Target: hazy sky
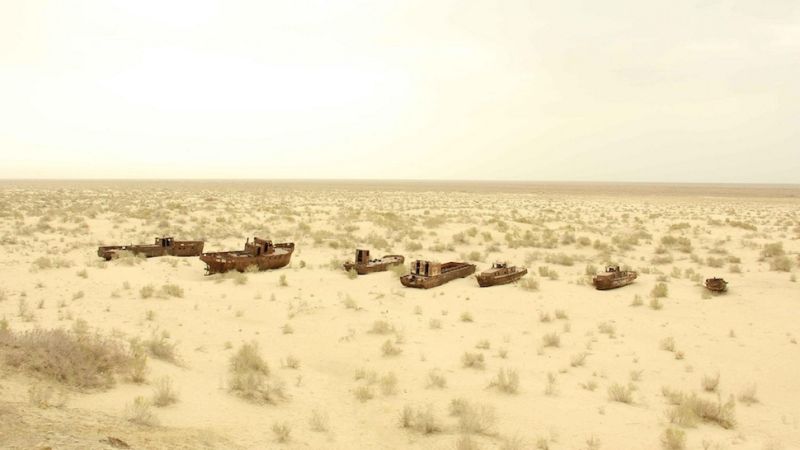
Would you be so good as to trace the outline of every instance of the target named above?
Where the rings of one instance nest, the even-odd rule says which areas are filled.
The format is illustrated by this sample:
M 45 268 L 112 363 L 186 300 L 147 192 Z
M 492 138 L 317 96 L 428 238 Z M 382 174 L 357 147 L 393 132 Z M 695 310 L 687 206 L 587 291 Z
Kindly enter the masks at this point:
M 748 182 L 800 183 L 800 3 L 796 0 L 645 1 L 349 0 L 287 1 L 68 1 L 0 0 L 0 178 L 38 177 L 57 178 L 360 178 Z

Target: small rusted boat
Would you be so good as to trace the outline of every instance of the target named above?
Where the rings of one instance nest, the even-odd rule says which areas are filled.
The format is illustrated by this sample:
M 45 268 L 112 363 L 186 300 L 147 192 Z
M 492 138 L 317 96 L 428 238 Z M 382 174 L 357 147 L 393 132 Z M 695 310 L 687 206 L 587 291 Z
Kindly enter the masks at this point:
M 594 286 L 599 290 L 606 290 L 621 287 L 632 283 L 637 277 L 637 272 L 625 270 L 621 270 L 619 266 L 607 266 L 604 273 L 597 274 L 593 279 Z
M 204 253 L 199 257 L 206 265 L 206 275 L 227 272 L 233 270 L 241 272 L 248 270 L 256 270 L 260 271 L 280 268 L 289 264 L 294 248 L 294 243 L 281 243 L 273 244 L 271 240 L 266 240 L 255 237 L 252 243 L 247 240 L 244 250 Z
M 721 278 L 713 277 L 715 278 L 710 278 L 705 280 L 705 287 L 709 290 L 715 292 L 725 292 L 727 289 L 728 282 Z
M 146 257 L 173 256 L 187 257 L 192 256 L 198 256 L 202 254 L 204 243 L 203 241 L 177 241 L 172 237 L 157 237 L 154 244 L 134 244 L 118 246 L 99 246 L 97 255 L 107 260 L 117 257 L 122 252 L 128 252 Z
M 377 272 L 386 271 L 390 266 L 399 265 L 404 263 L 404 257 L 400 255 L 386 255 L 379 259 L 369 259 L 369 250 L 360 249 L 356 249 L 355 260 L 346 262 L 343 266 L 346 271 L 354 270 L 360 275 L 362 275 Z
M 476 278 L 480 287 L 486 287 L 505 284 L 517 281 L 518 280 L 527 273 L 527 269 L 523 267 L 509 266 L 505 263 L 498 263 L 493 264 L 491 268 L 476 275 Z
M 455 262 L 441 263 L 419 260 L 417 260 L 411 263 L 411 273 L 400 277 L 401 283 L 407 287 L 428 289 L 439 286 L 454 279 L 467 277 L 475 272 L 476 266 L 472 264 L 461 262 Z

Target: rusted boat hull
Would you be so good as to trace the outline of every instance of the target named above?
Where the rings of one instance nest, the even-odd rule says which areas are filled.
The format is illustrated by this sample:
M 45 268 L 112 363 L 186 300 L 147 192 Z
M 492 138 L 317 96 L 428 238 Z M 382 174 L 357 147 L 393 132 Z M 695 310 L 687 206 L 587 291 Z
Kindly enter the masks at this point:
M 406 287 L 415 288 L 428 289 L 442 285 L 457 278 L 463 278 L 473 274 L 476 269 L 475 265 L 469 264 L 464 264 L 464 266 L 433 276 L 428 277 L 412 274 L 405 275 L 400 278 L 401 283 Z
M 518 280 L 528 273 L 526 268 L 522 268 L 515 271 L 516 272 L 500 275 L 496 275 L 484 273 L 476 275 L 476 278 L 480 287 L 488 287 L 506 284 L 518 281 Z
M 201 255 L 204 247 L 204 241 L 175 241 L 171 247 L 165 247 L 151 244 L 139 245 L 117 246 L 103 246 L 99 247 L 97 252 L 98 256 L 108 260 L 113 259 L 123 251 L 128 251 L 134 254 L 143 256 L 148 258 L 152 257 L 169 256 L 188 257 Z
M 727 284 L 728 284 L 725 280 L 721 279 L 705 279 L 705 287 L 709 290 L 713 292 L 725 292 L 727 289 Z
M 378 272 L 386 271 L 392 266 L 404 264 L 405 260 L 404 257 L 400 255 L 386 255 L 379 260 L 367 263 L 357 263 L 350 261 L 346 262 L 343 266 L 346 271 L 355 270 L 357 274 L 362 275 Z
M 614 277 L 594 277 L 593 282 L 594 285 L 597 290 L 607 290 L 622 287 L 633 283 L 637 277 L 636 273 L 630 272 L 622 276 Z
M 239 272 L 245 272 L 248 268 L 254 267 L 259 271 L 276 269 L 284 267 L 290 263 L 294 248 L 294 243 L 290 244 L 275 244 L 276 252 L 270 254 L 254 255 L 241 251 L 219 252 L 205 253 L 200 256 L 200 260 L 206 263 L 206 275 L 229 272 L 235 270 Z

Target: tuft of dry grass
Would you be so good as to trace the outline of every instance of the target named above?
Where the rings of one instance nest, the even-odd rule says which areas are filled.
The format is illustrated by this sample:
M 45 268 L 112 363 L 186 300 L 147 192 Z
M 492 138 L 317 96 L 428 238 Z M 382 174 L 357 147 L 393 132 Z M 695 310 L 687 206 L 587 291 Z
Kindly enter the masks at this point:
M 661 436 L 661 446 L 663 450 L 684 450 L 686 447 L 686 433 L 682 430 L 670 427 L 665 429 Z
M 495 434 L 494 428 L 496 424 L 496 414 L 494 408 L 488 405 L 482 404 L 474 404 L 462 398 L 456 398 L 451 401 L 450 406 L 450 414 L 459 418 L 458 427 L 461 432 L 469 434 L 474 434 L 491 435 Z
M 271 428 L 275 437 L 275 440 L 279 443 L 288 443 L 291 439 L 291 427 L 288 423 L 284 422 L 277 422 L 272 424 Z
M 502 392 L 510 394 L 517 394 L 519 387 L 519 376 L 516 370 L 508 369 L 500 369 L 496 377 L 490 382 L 489 387 L 498 389 Z
M 383 335 L 392 333 L 394 331 L 394 327 L 388 322 L 384 320 L 376 320 L 373 324 L 371 328 L 368 332 L 374 334 L 379 334 Z
M 720 375 L 718 372 L 715 376 L 704 375 L 701 381 L 701 385 L 704 391 L 709 392 L 717 392 L 720 380 Z
M 179 365 L 179 361 L 176 350 L 176 344 L 168 339 L 168 333 L 162 332 L 160 336 L 154 333 L 151 338 L 142 342 L 144 346 L 153 357 Z
M 0 331 L 0 355 L 8 366 L 47 378 L 63 384 L 80 388 L 108 388 L 114 384 L 116 375 L 129 374 L 133 367 L 133 356 L 116 340 L 108 339 L 96 334 L 87 334 L 79 335 L 60 329 L 43 330 L 37 329 L 18 333 L 7 329 Z
M 423 434 L 430 434 L 439 432 L 443 429 L 439 421 L 432 406 L 428 405 L 427 407 L 415 409 L 410 406 L 405 406 L 401 412 L 400 421 L 401 428 L 411 429 Z
M 560 347 L 560 337 L 557 333 L 553 332 L 542 336 L 542 340 L 544 347 Z
M 159 407 L 169 406 L 168 405 L 176 403 L 178 400 L 178 392 L 174 389 L 172 380 L 168 377 L 163 377 L 155 381 L 152 403 L 156 406 Z
M 752 384 L 747 386 L 741 390 L 738 396 L 738 400 L 748 406 L 759 402 L 757 395 L 757 386 L 754 384 Z
M 658 282 L 653 288 L 650 293 L 651 298 L 656 299 L 663 298 L 667 297 L 668 293 L 668 286 L 662 282 Z
M 274 404 L 287 398 L 283 382 L 279 380 L 269 380 L 270 372 L 268 365 L 259 352 L 258 343 L 254 342 L 242 344 L 235 354 L 231 356 L 229 364 L 229 389 L 240 397 L 254 402 Z
M 152 411 L 151 409 L 152 405 L 150 401 L 140 395 L 134 399 L 134 401 L 126 407 L 125 415 L 127 420 L 138 425 L 150 427 L 154 426 L 158 424 L 158 419 Z
M 462 356 L 462 365 L 466 368 L 481 369 L 481 370 L 485 368 L 484 355 L 480 353 L 465 352 Z
M 402 353 L 402 348 L 397 346 L 388 338 L 381 347 L 381 351 L 384 357 L 396 356 Z
M 694 427 L 700 421 L 716 424 L 726 429 L 734 428 L 736 424 L 735 413 L 735 401 L 732 396 L 723 404 L 718 394 L 717 401 L 705 399 L 693 393 L 689 395 L 680 391 L 662 388 L 662 393 L 673 407 L 667 411 L 667 418 L 674 424 L 685 427 Z
M 312 412 L 311 416 L 309 420 L 309 425 L 312 431 L 317 432 L 327 432 L 329 428 L 329 418 L 328 414 L 315 409 Z
M 609 400 L 622 403 L 629 404 L 633 404 L 633 387 L 629 385 L 625 386 L 618 383 L 613 383 L 608 389 Z

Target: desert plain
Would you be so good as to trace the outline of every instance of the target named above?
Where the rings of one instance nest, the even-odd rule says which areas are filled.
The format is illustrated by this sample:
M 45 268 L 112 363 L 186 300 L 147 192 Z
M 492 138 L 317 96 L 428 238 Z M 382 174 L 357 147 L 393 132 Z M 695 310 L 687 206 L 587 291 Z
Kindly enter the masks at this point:
M 0 192 L 0 448 L 45 448 L 574 449 L 800 449 L 800 286 L 796 281 L 800 256 L 800 186 L 752 186 L 520 183 L 129 181 L 3 181 Z M 96 255 L 98 245 L 148 243 L 165 234 L 180 240 L 203 239 L 206 252 L 239 249 L 253 236 L 297 244 L 290 266 L 278 270 L 205 276 L 203 263 L 196 257 L 141 258 L 130 254 L 107 262 Z M 480 289 L 472 275 L 429 290 L 405 289 L 397 279 L 409 266 L 359 277 L 340 268 L 358 248 L 370 249 L 373 256 L 400 254 L 411 260 L 468 261 L 485 271 L 496 260 L 527 267 L 529 274 L 517 283 Z M 634 284 L 605 292 L 593 289 L 590 277 L 611 263 L 639 272 Z M 730 289 L 721 295 L 706 291 L 702 281 L 713 276 L 725 277 Z

